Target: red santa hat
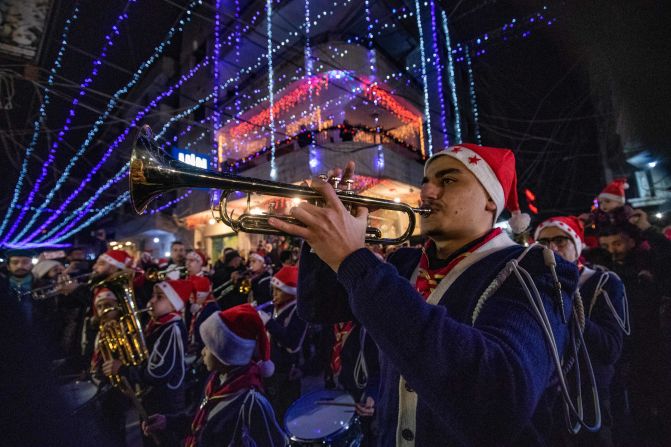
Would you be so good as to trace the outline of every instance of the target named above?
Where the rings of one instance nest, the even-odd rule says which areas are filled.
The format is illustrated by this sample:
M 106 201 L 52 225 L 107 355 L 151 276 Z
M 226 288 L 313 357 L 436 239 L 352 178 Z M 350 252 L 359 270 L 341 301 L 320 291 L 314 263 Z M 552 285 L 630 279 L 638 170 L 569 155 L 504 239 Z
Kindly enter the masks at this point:
M 124 269 L 129 268 L 132 262 L 132 258 L 126 251 L 122 250 L 108 250 L 108 251 L 100 255 L 98 259 L 100 259 L 120 269 Z
M 201 260 L 202 265 L 207 265 L 207 256 L 203 253 L 197 250 L 193 250 L 195 251 L 190 252 L 187 254 L 187 258 L 190 257 L 198 256 Z
M 94 290 L 93 308 L 93 314 L 97 316 L 97 311 L 95 305 L 101 301 L 107 300 L 112 301 L 118 301 L 118 299 L 114 293 L 108 288 L 104 287 L 99 287 Z
M 211 294 L 212 290 L 212 286 L 210 281 L 207 277 L 203 276 L 191 276 L 188 280 L 192 282 L 193 287 L 195 302 L 201 302 L 205 299 Z
M 175 309 L 177 311 L 181 311 L 189 300 L 194 290 L 192 282 L 187 280 L 167 280 L 158 283 L 154 286 L 161 289 L 164 293 Z
M 545 220 L 535 229 L 534 239 L 538 239 L 543 229 L 552 227 L 557 228 L 565 232 L 571 239 L 575 245 L 577 254 L 580 255 L 585 244 L 584 231 L 583 223 L 576 216 L 556 216 Z
M 296 266 L 283 266 L 273 277 L 271 280 L 271 285 L 278 288 L 284 292 L 295 296 L 297 293 L 298 269 Z
M 257 311 L 250 304 L 242 304 L 213 314 L 202 323 L 199 330 L 204 343 L 214 356 L 225 365 L 234 366 L 244 366 L 253 361 L 258 361 L 262 377 L 270 377 L 274 372 L 274 365 L 270 358 L 270 342 L 263 323 Z
M 606 186 L 598 196 L 599 199 L 609 199 L 619 203 L 624 204 L 625 202 L 625 190 L 629 188 L 626 178 L 619 178 L 614 180 Z
M 488 147 L 467 143 L 463 143 L 446 149 L 433 155 L 426 161 L 424 169 L 425 175 L 431 162 L 441 156 L 450 156 L 460 161 L 479 181 L 496 205 L 495 221 L 504 209 L 508 209 L 512 215 L 509 224 L 514 233 L 521 233 L 529 226 L 530 216 L 525 213 L 521 213 L 517 193 L 517 182 L 514 153 L 508 149 Z
M 258 253 L 254 252 L 249 255 L 249 259 L 250 261 L 253 259 L 263 263 L 264 265 L 265 263 L 265 258 L 261 255 Z

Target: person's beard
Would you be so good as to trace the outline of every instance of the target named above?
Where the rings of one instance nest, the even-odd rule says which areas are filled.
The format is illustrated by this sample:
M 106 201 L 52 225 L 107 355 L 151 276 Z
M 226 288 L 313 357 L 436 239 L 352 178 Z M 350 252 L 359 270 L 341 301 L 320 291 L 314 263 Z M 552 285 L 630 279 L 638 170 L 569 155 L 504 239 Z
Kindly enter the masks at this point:
M 30 270 L 20 268 L 12 272 L 12 276 L 16 277 L 17 278 L 23 278 L 27 276 L 30 274 Z

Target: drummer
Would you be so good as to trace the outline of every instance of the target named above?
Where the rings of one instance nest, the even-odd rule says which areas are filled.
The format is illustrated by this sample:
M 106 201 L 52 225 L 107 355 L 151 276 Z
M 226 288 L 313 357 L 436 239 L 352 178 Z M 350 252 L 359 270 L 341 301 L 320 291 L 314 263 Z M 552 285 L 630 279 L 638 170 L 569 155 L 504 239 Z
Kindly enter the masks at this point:
M 263 324 L 255 309 L 246 303 L 211 315 L 199 328 L 205 346 L 202 351 L 205 365 L 211 373 L 204 391 L 204 397 L 193 419 L 186 413 L 166 415 L 157 413 L 149 417 L 149 422 L 143 422 L 142 429 L 146 435 L 171 430 L 178 432 L 188 432 L 184 443 L 185 447 L 203 447 L 229 445 L 249 445 L 275 447 L 287 445 L 287 439 L 276 420 L 273 409 L 262 394 L 262 378 L 271 376 L 275 367 L 270 359 L 270 344 Z

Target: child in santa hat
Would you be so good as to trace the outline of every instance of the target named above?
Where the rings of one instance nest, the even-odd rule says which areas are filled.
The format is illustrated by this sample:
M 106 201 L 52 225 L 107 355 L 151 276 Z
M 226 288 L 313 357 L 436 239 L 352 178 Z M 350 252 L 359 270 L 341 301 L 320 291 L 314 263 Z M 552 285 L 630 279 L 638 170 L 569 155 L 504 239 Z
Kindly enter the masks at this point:
M 171 415 L 153 414 L 142 426 L 145 433 L 160 433 L 168 429 L 187 432 L 184 447 L 196 447 L 252 445 L 260 447 L 287 446 L 287 439 L 276 419 L 272 407 L 262 394 L 262 377 L 272 376 L 274 367 L 270 357 L 270 344 L 262 321 L 254 308 L 246 303 L 211 315 L 199 329 L 205 346 L 202 351 L 204 362 L 211 374 L 206 385 L 202 402 L 193 418 L 184 413 Z
M 155 284 L 148 306 L 151 319 L 143 331 L 149 355 L 146 362 L 138 367 L 125 366 L 118 360 L 106 361 L 103 365 L 103 370 L 106 375 L 119 374 L 128 378 L 132 384 L 137 384 L 149 390 L 141 399 L 147 413 L 166 412 L 177 412 L 185 406 L 185 400 L 183 384 L 186 373 L 184 358 L 187 333 L 182 316 L 182 312 L 193 291 L 192 283 L 185 280 L 168 280 Z M 161 439 L 161 446 L 178 445 L 178 440 L 170 433 L 164 433 Z M 154 445 L 154 441 L 146 436 L 143 440 L 144 445 Z
M 186 315 L 186 320 L 188 329 L 189 353 L 200 353 L 204 345 L 199 331 L 201 324 L 212 314 L 218 311 L 219 307 L 212 293 L 212 285 L 208 277 L 202 276 L 190 276 L 186 279 L 191 282 L 193 286 L 193 292 L 191 295 L 189 303 L 189 309 Z M 189 261 L 187 260 L 187 266 Z
M 297 266 L 284 266 L 270 279 L 273 292 L 273 310 L 272 315 L 259 309 L 259 314 L 266 327 L 271 339 L 271 357 L 275 365 L 275 375 L 266 381 L 267 392 L 270 400 L 280 420 L 283 420 L 285 410 L 301 395 L 301 378 L 302 374 L 299 368 L 300 353 L 307 330 L 307 323 L 297 314 L 296 301 L 298 270 Z
M 624 335 L 630 332 L 628 309 L 624 285 L 615 273 L 599 268 L 592 269 L 582 264 L 579 259 L 585 243 L 583 224 L 576 216 L 556 216 L 545 220 L 536 228 L 534 237 L 537 242 L 549 248 L 566 260 L 577 265 L 580 271 L 579 291 L 584 304 L 585 318 L 584 337 L 590 356 L 597 385 L 602 414 L 610 414 L 610 391 L 615 371 L 615 364 L 621 355 Z M 592 445 L 612 445 L 611 418 L 604 418 L 601 428 L 597 433 L 582 431 L 578 434 L 579 444 Z M 581 368 L 583 375 L 583 386 L 589 386 L 585 369 Z

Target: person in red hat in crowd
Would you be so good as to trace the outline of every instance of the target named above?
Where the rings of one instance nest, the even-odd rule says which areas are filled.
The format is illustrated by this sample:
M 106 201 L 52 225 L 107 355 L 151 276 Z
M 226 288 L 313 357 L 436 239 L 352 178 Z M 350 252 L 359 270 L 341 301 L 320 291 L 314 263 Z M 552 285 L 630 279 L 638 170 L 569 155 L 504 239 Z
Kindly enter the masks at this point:
M 421 218 L 421 233 L 429 239 L 422 249 L 400 248 L 383 263 L 365 245 L 368 211 L 360 206 L 353 214 L 346 209 L 330 184 L 315 178 L 310 185 L 323 196 L 324 208 L 302 203 L 290 211 L 304 226 L 299 226 L 271 218 L 268 223 L 281 231 L 303 238 L 298 289 L 299 315 L 311 322 L 332 323 L 357 319 L 380 348 L 381 382 L 375 410 L 379 427 L 378 446 L 516 445 L 543 446 L 551 435 L 552 404 L 561 394 L 553 382 L 568 346 L 573 321 L 571 309 L 578 282 L 578 267 L 536 244 L 526 247 L 518 245 L 493 224 L 505 209 L 511 212 L 510 226 L 518 233 L 529 224 L 529 216 L 521 213 L 517 199 L 515 161 L 513 151 L 462 143 L 431 156 L 425 164 L 421 190 L 422 207 L 431 209 L 430 215 Z M 341 178 L 350 179 L 355 171 L 352 161 L 347 166 Z
M 89 284 L 96 284 L 121 271 L 133 272 L 132 267 L 133 260 L 130 254 L 123 250 L 107 250 L 98 257 L 93 265 L 88 283 L 72 283 L 62 286 L 59 290 L 63 297 L 60 303 L 64 309 L 77 310 L 76 314 L 69 317 L 73 320 L 68 323 L 70 327 L 68 338 L 63 343 L 66 354 L 70 356 L 74 368 L 84 370 L 93 354 L 94 348 L 94 342 L 98 329 L 92 306 L 93 301 L 91 288 Z
M 272 297 L 271 280 L 272 276 L 266 263 L 266 258 L 262 255 L 258 253 L 251 253 L 249 257 L 249 269 L 251 273 L 251 290 L 249 299 L 251 303 L 256 306 L 262 305 L 271 301 Z
M 148 304 L 151 319 L 143 331 L 149 355 L 145 363 L 136 367 L 123 365 L 119 359 L 105 361 L 102 368 L 105 375 L 119 374 L 128 378 L 130 382 L 148 390 L 141 400 L 147 413 L 170 413 L 180 411 L 185 405 L 185 399 L 183 383 L 186 375 L 185 358 L 185 346 L 187 342 L 187 333 L 182 316 L 182 312 L 193 291 L 192 282 L 184 280 L 168 280 L 157 283 L 154 287 L 154 293 Z M 160 440 L 160 445 L 165 446 L 178 445 L 178 440 L 172 433 L 166 432 Z M 152 438 L 143 437 L 144 446 L 157 445 Z
M 596 381 L 602 416 L 601 429 L 596 433 L 581 431 L 576 438 L 567 439 L 567 445 L 614 446 L 612 429 L 613 421 L 611 413 L 610 392 L 615 371 L 615 365 L 621 355 L 624 335 L 628 335 L 630 331 L 628 308 L 624 285 L 615 273 L 599 268 L 593 269 L 581 263 L 580 258 L 584 245 L 584 230 L 582 222 L 576 216 L 556 216 L 545 220 L 537 226 L 534 237 L 537 242 L 549 248 L 566 260 L 576 264 L 580 272 L 579 289 L 584 305 L 585 317 L 584 337 L 590 356 Z M 588 390 L 587 371 L 583 369 L 583 382 Z
M 190 276 L 186 279 L 191 282 L 193 286 L 193 292 L 190 299 L 188 312 L 186 314 L 186 320 L 188 328 L 189 353 L 200 353 L 203 347 L 203 343 L 200 335 L 199 328 L 202 323 L 212 314 L 219 311 L 219 307 L 212 293 L 212 285 L 208 278 L 204 276 Z
M 266 381 L 267 394 L 278 416 L 279 420 L 283 420 L 285 411 L 301 395 L 301 380 L 302 374 L 299 366 L 301 349 L 307 330 L 307 323 L 296 313 L 296 292 L 298 277 L 298 270 L 296 266 L 284 266 L 271 279 L 273 294 L 273 310 L 272 314 L 259 309 L 258 312 L 270 336 L 271 342 L 271 358 L 275 366 L 275 375 Z
M 636 212 L 631 206 L 626 203 L 625 191 L 629 188 L 626 178 L 619 178 L 614 180 L 610 183 L 600 192 L 590 213 L 581 214 L 579 218 L 583 223 L 585 227 L 589 230 L 586 234 L 586 243 L 589 248 L 598 247 L 598 233 L 604 228 L 613 225 L 621 225 L 629 222 Z
M 166 430 L 187 433 L 184 447 L 196 447 L 252 445 L 260 447 L 274 447 L 288 445 L 288 441 L 276 419 L 273 409 L 262 393 L 262 379 L 273 375 L 274 366 L 270 358 L 270 344 L 262 322 L 256 310 L 247 303 L 211 315 L 199 329 L 204 343 L 202 354 L 206 367 L 211 373 L 205 387 L 202 402 L 193 418 L 185 413 L 173 414 L 153 414 L 142 427 L 145 434 L 160 433 Z

